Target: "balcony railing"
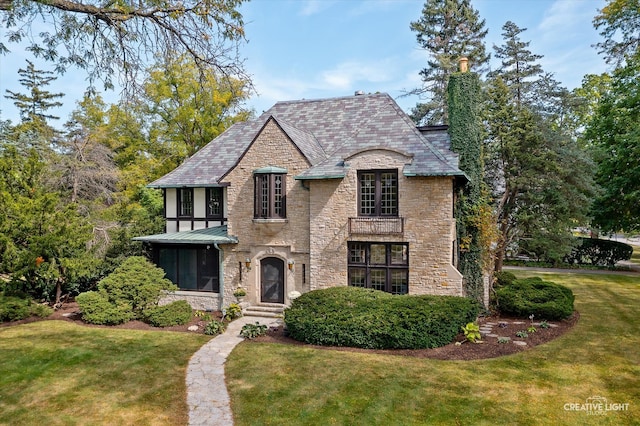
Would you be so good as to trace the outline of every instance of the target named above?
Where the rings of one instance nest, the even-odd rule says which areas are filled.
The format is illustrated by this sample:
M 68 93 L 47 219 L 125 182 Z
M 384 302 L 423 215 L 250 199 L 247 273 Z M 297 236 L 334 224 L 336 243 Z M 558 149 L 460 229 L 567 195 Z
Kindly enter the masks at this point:
M 349 218 L 349 234 L 374 235 L 399 234 L 403 234 L 404 230 L 404 218 L 400 217 L 357 217 L 353 218 Z

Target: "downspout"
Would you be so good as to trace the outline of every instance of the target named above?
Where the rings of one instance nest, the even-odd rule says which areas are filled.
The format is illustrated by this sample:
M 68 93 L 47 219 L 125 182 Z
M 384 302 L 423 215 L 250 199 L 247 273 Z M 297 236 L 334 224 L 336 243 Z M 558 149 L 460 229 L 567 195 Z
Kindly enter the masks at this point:
M 219 247 L 218 243 L 214 242 L 213 244 L 215 248 L 219 251 L 219 294 L 223 295 L 219 300 L 219 306 L 218 311 L 222 311 L 224 303 L 224 283 L 223 276 L 224 278 L 223 269 L 224 251 Z

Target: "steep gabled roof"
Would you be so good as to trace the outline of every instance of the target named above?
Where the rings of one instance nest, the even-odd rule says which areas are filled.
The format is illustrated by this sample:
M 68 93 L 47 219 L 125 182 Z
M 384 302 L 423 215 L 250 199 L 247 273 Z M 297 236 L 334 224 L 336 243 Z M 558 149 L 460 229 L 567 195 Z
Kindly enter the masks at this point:
M 279 102 L 256 119 L 234 125 L 170 173 L 150 184 L 151 187 L 219 186 L 223 177 L 232 170 L 269 120 L 274 120 L 287 135 L 309 162 L 310 168 L 295 178 L 302 179 L 338 178 L 344 176 L 348 163 L 344 160 L 355 152 L 371 149 L 388 149 L 408 153 L 413 157 L 403 171 L 406 176 L 465 176 L 458 168 L 458 156 L 448 149 L 448 137 L 446 130 L 422 134 L 388 94 L 372 94 L 328 99 Z

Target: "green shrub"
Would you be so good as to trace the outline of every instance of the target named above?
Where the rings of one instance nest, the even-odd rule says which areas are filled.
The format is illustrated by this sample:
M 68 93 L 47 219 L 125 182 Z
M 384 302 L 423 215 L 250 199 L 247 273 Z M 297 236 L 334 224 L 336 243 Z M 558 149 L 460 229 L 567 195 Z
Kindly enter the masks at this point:
M 513 283 L 517 278 L 513 273 L 506 271 L 500 271 L 495 274 L 495 280 L 494 288 L 496 288 L 509 285 Z
M 511 285 L 500 288 L 496 290 L 496 299 L 499 310 L 505 314 L 521 317 L 528 317 L 531 315 L 549 320 L 555 320 L 567 318 L 574 312 L 574 296 L 572 291 L 566 287 L 552 282 L 544 281 L 538 277 L 516 280 Z
M 224 323 L 220 321 L 214 320 L 212 320 L 206 324 L 204 330 L 204 334 L 209 335 L 214 335 L 221 334 L 225 329 Z
M 10 296 L 8 297 L 0 296 L 0 322 L 17 321 L 28 317 L 31 315 L 30 302 L 29 300 Z
M 233 321 L 233 320 L 242 316 L 242 308 L 236 303 L 231 303 L 227 308 L 225 311 L 224 316 L 224 320 L 229 321 Z
M 131 305 L 124 301 L 120 301 L 116 303 L 111 302 L 102 292 L 90 291 L 81 294 L 76 297 L 76 301 L 81 309 L 83 320 L 91 324 L 106 325 L 115 325 L 124 323 L 133 319 L 133 311 Z
M 35 303 L 31 303 L 30 310 L 30 314 L 41 318 L 45 318 L 52 314 L 54 311 L 50 306 L 42 304 Z
M 169 280 L 164 278 L 165 272 L 151 263 L 146 258 L 139 256 L 134 256 L 128 258 L 109 275 L 100 281 L 98 285 L 98 290 L 105 295 L 114 304 L 125 302 L 129 304 L 137 318 L 142 318 L 142 312 L 146 309 L 156 306 L 158 301 L 162 295 L 163 291 L 174 291 L 178 288 Z
M 480 308 L 478 303 L 468 298 L 449 296 L 416 296 L 408 295 L 398 296 L 375 290 L 351 287 L 335 287 L 306 293 L 294 300 L 291 306 L 285 310 L 285 321 L 289 335 L 294 339 L 312 344 L 369 348 L 432 348 L 451 343 L 464 325 L 475 320 Z
M 612 267 L 618 262 L 622 260 L 629 260 L 633 253 L 633 247 L 627 244 L 610 240 L 603 240 L 595 238 L 578 238 L 582 242 L 574 247 L 570 254 L 565 257 L 564 262 L 572 264 L 586 264 Z
M 182 325 L 188 323 L 191 319 L 193 315 L 193 310 L 187 301 L 183 300 L 178 300 L 166 305 L 152 307 L 145 310 L 143 314 L 144 316 L 144 321 L 156 327 L 167 327 L 177 325 Z

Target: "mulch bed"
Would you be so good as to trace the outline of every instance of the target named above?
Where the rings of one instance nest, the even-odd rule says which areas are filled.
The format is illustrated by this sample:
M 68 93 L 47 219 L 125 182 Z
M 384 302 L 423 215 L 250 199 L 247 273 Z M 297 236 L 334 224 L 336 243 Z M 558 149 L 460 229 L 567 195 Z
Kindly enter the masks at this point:
M 492 332 L 501 337 L 509 337 L 510 341 L 506 343 L 500 343 L 497 337 L 488 337 L 483 335 L 482 343 L 475 343 L 466 342 L 460 345 L 453 343 L 442 347 L 431 349 L 415 349 L 378 350 L 343 347 L 331 347 L 305 344 L 286 336 L 283 327 L 271 328 L 266 335 L 255 338 L 252 342 L 262 342 L 301 345 L 317 349 L 405 356 L 446 360 L 471 360 L 493 358 L 520 352 L 548 342 L 568 332 L 577 322 L 580 314 L 576 311 L 570 318 L 560 321 L 548 321 L 550 328 L 541 328 L 538 322 L 534 322 L 536 329 L 535 333 L 528 333 L 528 337 L 523 339 L 516 336 L 517 332 L 527 329 L 532 323 L 527 319 L 495 316 L 480 318 L 478 322 L 480 326 L 488 322 L 495 323 Z M 465 339 L 462 333 L 456 337 L 456 342 L 461 342 Z M 516 345 L 513 341 L 524 341 L 526 345 Z
M 555 339 L 569 331 L 579 321 L 579 314 L 576 310 L 572 316 L 565 320 L 559 321 L 548 321 L 549 328 L 541 328 L 538 321 L 534 322 L 537 331 L 529 334 L 527 338 L 519 338 L 515 333 L 527 329 L 532 323 L 527 319 L 495 316 L 479 318 L 478 323 L 481 327 L 488 322 L 496 324 L 492 327 L 492 333 L 502 337 L 509 337 L 510 341 L 506 343 L 500 343 L 497 337 L 483 336 L 483 343 L 475 343 L 466 342 L 460 345 L 453 343 L 442 347 L 431 349 L 407 350 L 379 350 L 311 345 L 297 341 L 287 336 L 283 326 L 270 329 L 266 335 L 258 337 L 248 343 L 261 342 L 300 345 L 322 350 L 331 350 L 404 356 L 450 360 L 469 360 L 493 358 L 516 353 L 527 350 Z M 4 327 L 44 320 L 60 320 L 73 322 L 84 326 L 91 327 L 143 330 L 163 332 L 182 332 L 202 334 L 207 321 L 195 317 L 189 324 L 162 328 L 154 327 L 141 321 L 131 321 L 127 323 L 115 326 L 103 326 L 88 324 L 82 321 L 78 305 L 74 302 L 64 304 L 62 308 L 56 311 L 46 319 L 33 317 L 9 323 L 0 323 L 0 327 Z M 464 337 L 462 333 L 455 338 L 457 342 L 463 341 Z M 190 331 L 189 327 L 195 325 L 199 328 L 195 331 Z M 526 345 L 517 345 L 513 341 L 523 341 Z M 211 313 L 219 319 L 220 313 Z

